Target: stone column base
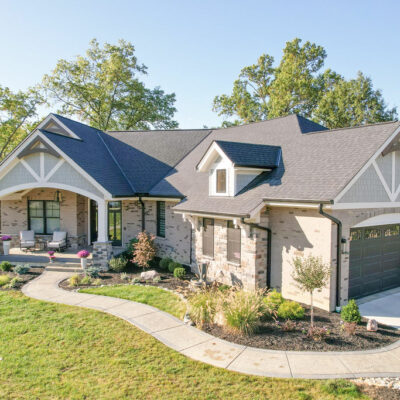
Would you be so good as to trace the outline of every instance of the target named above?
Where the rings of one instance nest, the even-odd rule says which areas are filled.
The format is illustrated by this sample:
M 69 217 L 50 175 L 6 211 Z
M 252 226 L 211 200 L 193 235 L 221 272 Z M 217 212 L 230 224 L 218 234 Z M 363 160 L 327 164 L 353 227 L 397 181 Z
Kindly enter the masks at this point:
M 112 241 L 108 241 L 106 242 L 93 242 L 93 253 L 92 257 L 93 261 L 93 266 L 99 268 L 103 271 L 107 271 L 109 269 L 109 265 L 108 261 L 112 258 L 113 254 Z

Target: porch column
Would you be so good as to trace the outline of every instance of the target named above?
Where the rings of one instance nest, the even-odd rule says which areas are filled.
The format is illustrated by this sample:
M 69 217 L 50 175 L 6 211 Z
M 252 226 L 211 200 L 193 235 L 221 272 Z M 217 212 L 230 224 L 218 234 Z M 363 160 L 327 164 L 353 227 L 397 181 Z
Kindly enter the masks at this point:
M 112 242 L 108 240 L 108 206 L 107 201 L 103 200 L 98 202 L 98 234 L 97 241 L 93 243 L 93 265 L 99 268 L 104 271 L 109 270 L 108 262 L 113 256 Z

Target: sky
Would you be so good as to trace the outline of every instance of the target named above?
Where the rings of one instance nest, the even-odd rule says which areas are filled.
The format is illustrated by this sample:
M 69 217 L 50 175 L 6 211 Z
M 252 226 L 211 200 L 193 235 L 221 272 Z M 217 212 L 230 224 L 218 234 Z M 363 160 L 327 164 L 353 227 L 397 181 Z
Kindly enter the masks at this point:
M 333 1 L 201 0 L 111 0 L 51 0 L 0 0 L 0 85 L 16 90 L 23 90 L 40 82 L 44 74 L 51 72 L 60 58 L 69 60 L 85 52 L 91 39 L 96 38 L 101 42 L 115 43 L 122 38 L 134 44 L 138 61 L 148 66 L 148 75 L 143 79 L 148 87 L 159 86 L 168 93 L 176 92 L 176 115 L 180 128 L 218 127 L 223 119 L 212 111 L 213 98 L 218 94 L 230 93 L 234 81 L 244 66 L 254 64 L 261 54 L 267 53 L 279 60 L 286 42 L 298 37 L 323 46 L 328 54 L 324 68 L 330 68 L 348 78 L 355 77 L 359 70 L 372 78 L 375 88 L 381 89 L 389 106 L 400 106 L 400 53 L 399 49 L 400 27 L 398 20 L 400 13 L 400 1 L 338 0 Z

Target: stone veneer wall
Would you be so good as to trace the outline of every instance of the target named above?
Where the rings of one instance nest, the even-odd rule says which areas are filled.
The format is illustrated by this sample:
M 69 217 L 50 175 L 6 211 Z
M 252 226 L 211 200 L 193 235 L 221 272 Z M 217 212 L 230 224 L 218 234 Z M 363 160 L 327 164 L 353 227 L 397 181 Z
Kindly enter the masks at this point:
M 309 295 L 300 291 L 292 277 L 293 266 L 291 261 L 297 256 L 321 256 L 325 262 L 330 264 L 334 269 L 329 284 L 320 292 L 316 292 L 314 296 L 314 305 L 327 310 L 333 310 L 335 306 L 335 278 L 336 252 L 332 243 L 332 237 L 336 243 L 336 226 L 328 219 L 319 214 L 318 209 L 296 208 L 270 208 L 269 215 L 270 226 L 272 234 L 271 286 L 280 290 L 285 298 L 294 300 L 309 304 L 310 300 Z
M 160 237 L 156 237 L 155 242 L 157 246 L 157 256 L 162 257 L 169 257 L 183 264 L 190 264 L 190 244 L 191 226 L 189 222 L 184 222 L 181 215 L 173 212 L 172 207 L 177 203 L 173 202 L 166 202 L 165 213 L 165 238 Z M 137 236 L 141 231 L 142 226 L 141 217 L 141 206 L 138 200 L 122 200 L 123 245 L 126 246 L 131 239 Z M 157 208 L 156 201 L 149 201 L 145 200 L 145 209 L 146 231 L 156 236 L 157 232 L 156 219 Z

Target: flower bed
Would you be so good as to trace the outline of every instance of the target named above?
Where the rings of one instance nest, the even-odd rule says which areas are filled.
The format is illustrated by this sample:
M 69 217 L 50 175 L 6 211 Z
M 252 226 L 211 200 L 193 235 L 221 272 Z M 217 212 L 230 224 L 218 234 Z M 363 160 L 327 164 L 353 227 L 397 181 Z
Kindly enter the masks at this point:
M 4 271 L 0 269 L 0 290 L 20 290 L 24 284 L 40 275 L 44 271 L 44 267 L 31 267 L 26 271 L 21 270 L 19 274 L 14 270 L 15 266 L 10 263 L 11 266 L 10 270 Z

